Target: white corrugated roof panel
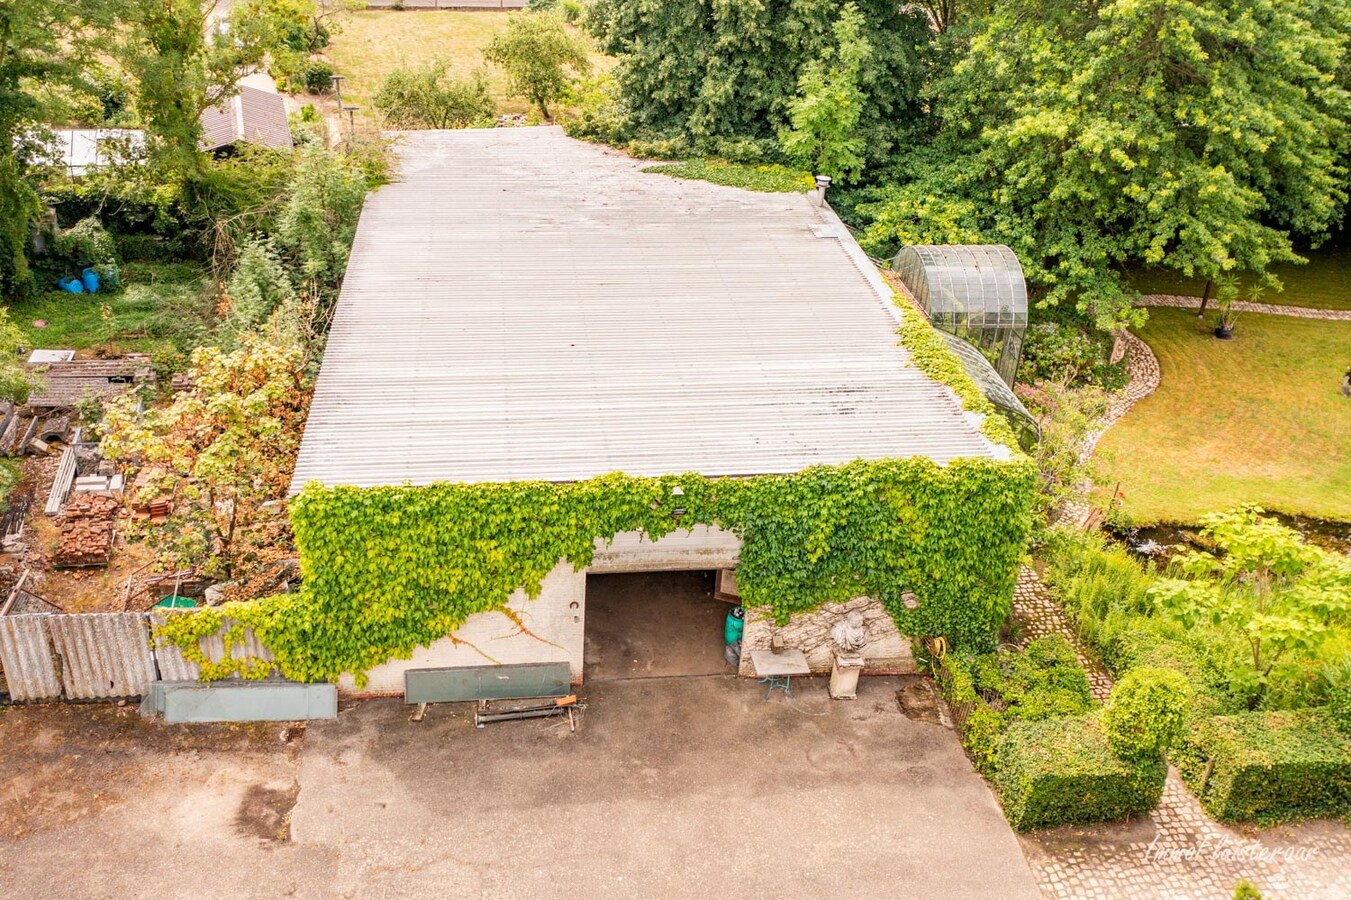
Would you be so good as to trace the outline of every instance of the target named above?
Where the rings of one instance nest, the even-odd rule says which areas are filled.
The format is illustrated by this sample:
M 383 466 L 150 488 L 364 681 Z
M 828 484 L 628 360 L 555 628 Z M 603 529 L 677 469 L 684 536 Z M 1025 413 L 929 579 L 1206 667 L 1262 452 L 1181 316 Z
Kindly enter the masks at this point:
M 813 233 L 840 221 L 804 195 L 759 193 L 641 173 L 644 162 L 565 137 L 556 127 L 406 133 L 398 137 L 402 179 L 371 194 L 362 214 L 301 447 L 292 490 L 309 482 L 365 486 L 443 481 L 578 480 L 613 471 L 648 476 L 693 471 L 712 476 L 794 472 L 815 464 L 922 455 L 938 460 L 998 454 L 949 391 L 913 368 L 895 336 L 896 318 L 875 271 L 842 227 L 826 238 Z

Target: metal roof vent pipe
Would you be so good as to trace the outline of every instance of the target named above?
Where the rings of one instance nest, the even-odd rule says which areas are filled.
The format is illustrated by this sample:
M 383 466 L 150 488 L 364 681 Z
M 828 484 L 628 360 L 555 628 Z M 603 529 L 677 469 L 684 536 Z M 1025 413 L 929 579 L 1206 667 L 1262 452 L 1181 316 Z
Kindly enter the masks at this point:
M 825 205 L 825 198 L 826 192 L 832 180 L 830 176 L 822 175 L 816 175 L 815 178 L 816 189 L 812 192 L 812 201 L 814 206 L 820 207 Z

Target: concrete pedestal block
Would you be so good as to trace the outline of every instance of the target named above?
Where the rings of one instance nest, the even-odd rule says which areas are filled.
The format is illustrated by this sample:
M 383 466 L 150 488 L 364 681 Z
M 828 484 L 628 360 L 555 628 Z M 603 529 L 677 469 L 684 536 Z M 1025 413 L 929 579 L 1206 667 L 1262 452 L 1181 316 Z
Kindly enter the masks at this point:
M 834 663 L 832 668 L 829 689 L 830 696 L 834 699 L 856 699 L 859 676 L 864 666 L 864 660 L 861 654 L 836 653 L 834 657 Z

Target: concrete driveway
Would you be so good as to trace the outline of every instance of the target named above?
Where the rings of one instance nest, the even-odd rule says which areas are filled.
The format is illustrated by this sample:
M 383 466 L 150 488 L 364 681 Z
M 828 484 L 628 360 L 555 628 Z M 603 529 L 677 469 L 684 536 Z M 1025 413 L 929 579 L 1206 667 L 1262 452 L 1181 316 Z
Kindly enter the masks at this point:
M 137 761 L 115 768 L 126 782 L 116 801 L 0 839 L 0 880 L 7 896 L 151 896 L 598 897 L 1038 897 L 1030 869 L 988 790 L 964 758 L 952 731 L 907 720 L 897 709 L 894 679 L 864 679 L 857 702 L 830 702 L 822 680 L 799 681 L 797 701 L 764 700 L 763 687 L 730 676 L 608 682 L 581 691 L 586 707 L 575 735 L 562 720 L 513 721 L 475 730 L 465 706 L 433 706 L 422 724 L 407 721 L 409 708 L 395 701 L 362 702 L 345 708 L 337 721 L 310 725 L 301 744 L 279 727 L 213 751 L 198 744 L 177 752 L 167 726 L 132 725 L 134 744 L 104 749 Z M 24 709 L 22 721 L 0 715 L 0 758 L 35 739 L 21 725 L 36 711 Z M 101 762 L 96 748 L 78 748 L 79 728 L 62 751 L 75 769 Z M 5 766 L 3 790 L 20 799 L 25 784 Z

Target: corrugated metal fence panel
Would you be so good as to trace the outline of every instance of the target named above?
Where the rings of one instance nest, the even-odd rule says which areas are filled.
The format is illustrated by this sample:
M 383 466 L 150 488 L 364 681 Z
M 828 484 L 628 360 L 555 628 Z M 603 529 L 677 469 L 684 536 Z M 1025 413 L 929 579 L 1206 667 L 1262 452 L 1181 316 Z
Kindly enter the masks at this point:
M 200 676 L 200 668 L 196 663 L 186 659 L 177 647 L 156 641 L 155 654 L 161 679 L 167 681 L 196 681 Z M 260 643 L 252 629 L 245 629 L 243 639 L 237 642 L 232 649 L 232 657 L 237 659 L 256 658 L 270 661 L 274 659 L 272 653 Z M 225 656 L 224 634 L 234 625 L 233 621 L 227 620 L 216 634 L 201 641 L 202 650 L 211 662 L 220 662 Z M 167 616 L 175 613 L 154 612 L 149 615 L 152 624 L 161 624 Z
M 93 699 L 138 696 L 144 694 L 155 677 L 155 662 L 151 652 L 147 623 L 140 613 L 92 613 L 52 616 L 47 623 L 56 653 L 61 657 L 61 672 L 67 699 Z
M 57 676 L 55 662 L 48 640 L 46 622 L 54 616 L 39 615 L 11 615 L 0 617 L 0 666 L 3 670 L 9 696 L 16 701 L 55 699 L 61 697 L 61 685 Z

